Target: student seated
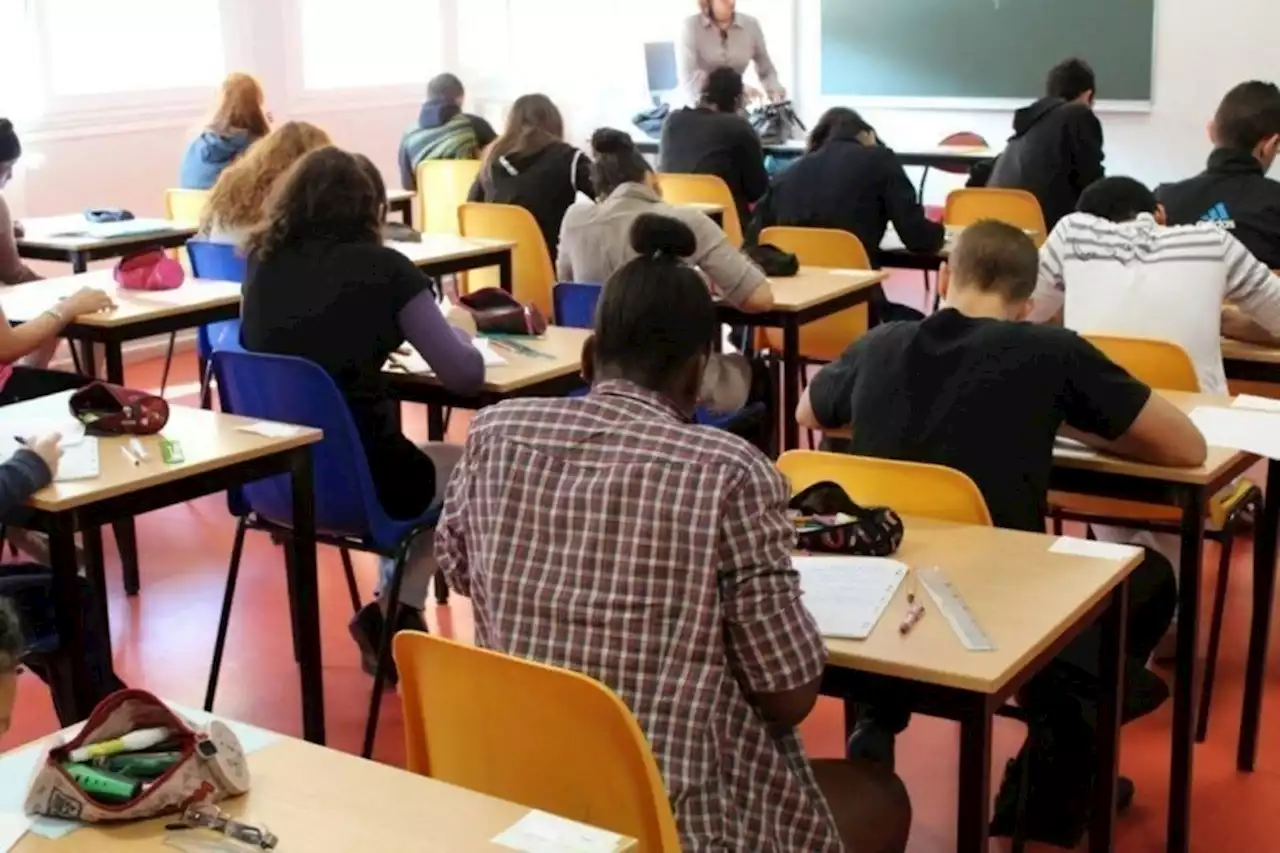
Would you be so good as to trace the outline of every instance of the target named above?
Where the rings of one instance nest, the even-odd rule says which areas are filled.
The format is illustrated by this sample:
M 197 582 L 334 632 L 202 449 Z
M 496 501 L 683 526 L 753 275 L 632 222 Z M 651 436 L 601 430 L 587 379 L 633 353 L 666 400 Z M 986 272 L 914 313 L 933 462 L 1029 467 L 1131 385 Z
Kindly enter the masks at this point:
M 19 253 L 17 241 L 23 234 L 21 225 L 13 219 L 4 197 L 0 193 L 0 285 L 14 285 L 39 280 L 43 278 L 25 264 Z M 4 189 L 12 179 L 16 165 L 22 154 L 21 142 L 10 119 L 0 117 L 0 190 Z
M 416 518 L 435 502 L 461 449 L 439 443 L 417 448 L 399 429 L 399 403 L 390 397 L 382 369 L 389 355 L 407 340 L 422 354 L 444 386 L 457 394 L 475 394 L 484 381 L 484 360 L 465 332 L 450 327 L 437 304 L 433 283 L 399 252 L 383 245 L 382 228 L 386 211 L 386 190 L 379 173 L 367 159 L 328 146 L 308 153 L 276 187 L 263 221 L 247 236 L 248 268 L 243 292 L 242 343 L 252 351 L 298 356 L 313 361 L 329 373 L 346 399 L 365 450 L 377 494 L 383 508 L 394 518 Z M 420 538 L 407 566 L 402 587 L 399 629 L 425 630 L 422 610 L 433 569 L 429 543 Z M 361 650 L 363 667 L 372 674 L 387 601 L 367 605 L 351 622 L 351 632 Z M 380 591 L 390 580 L 390 561 L 384 561 Z
M 1052 229 L 1059 219 L 1073 211 L 1082 190 L 1103 176 L 1103 133 L 1101 124 L 1093 110 L 1096 92 L 1096 80 L 1092 68 L 1081 59 L 1068 59 L 1052 69 L 1048 77 L 1045 97 L 1014 113 L 1014 135 L 994 165 L 987 187 L 1021 189 L 1031 192 L 1038 199 L 1048 228 Z
M 690 261 L 699 267 L 726 301 L 746 311 L 766 311 L 773 307 L 773 294 L 767 277 L 749 258 L 729 243 L 720 227 L 701 212 L 664 203 L 657 187 L 656 176 L 627 133 L 608 128 L 597 130 L 592 137 L 594 195 L 598 203 L 593 205 L 580 204 L 569 209 L 563 220 L 557 266 L 558 279 L 563 282 L 603 283 L 637 254 L 630 238 L 632 224 L 641 214 L 650 213 L 679 220 L 696 235 L 696 248 Z
M 1210 137 L 1215 147 L 1209 158 L 1206 170 L 1199 175 L 1177 183 L 1163 185 L 1156 190 L 1156 198 L 1164 206 L 1169 224 L 1178 225 L 1207 222 L 1229 231 L 1257 258 L 1270 269 L 1280 269 L 1280 184 L 1266 177 L 1280 149 L 1280 89 L 1273 82 L 1249 81 L 1236 86 L 1224 97 L 1209 128 Z
M 579 193 L 592 198 L 593 190 L 589 158 L 579 149 L 565 142 L 563 119 L 555 104 L 543 94 L 532 94 L 519 97 L 511 108 L 503 134 L 489 147 L 479 174 L 468 195 L 468 201 L 511 204 L 523 207 L 532 213 L 544 237 L 553 262 L 557 255 L 560 231 L 565 212 L 576 202 Z
M 720 67 L 706 75 L 700 99 L 696 107 L 679 109 L 669 115 L 663 125 L 660 143 L 659 172 L 713 175 L 721 178 L 731 191 L 740 222 L 746 229 L 752 220 L 752 206 L 765 194 L 769 184 L 760 137 L 740 113 L 744 103 L 744 86 L 741 74 L 729 67 Z
M 891 221 L 907 249 L 917 252 L 938 252 L 945 242 L 945 227 L 928 219 L 913 186 L 893 151 L 880 143 L 873 128 L 854 110 L 838 106 L 825 112 L 809 136 L 805 154 L 774 178 L 769 191 L 757 210 L 761 226 L 794 226 L 845 230 L 858 238 L 874 261 L 888 226 Z
M 477 160 L 497 136 L 491 125 L 481 117 L 461 112 L 466 94 L 458 77 L 450 73 L 442 73 L 432 79 L 427 88 L 427 99 L 421 106 L 417 124 L 404 135 L 399 151 L 399 163 L 402 187 L 408 190 L 416 190 L 416 169 L 423 161 L 436 159 L 453 160 Z
M 261 221 L 269 197 L 278 179 L 309 151 L 331 144 L 328 134 L 314 125 L 304 122 L 290 121 L 278 127 L 250 149 L 242 159 L 222 173 L 212 191 L 200 222 L 200 234 L 214 242 L 240 244 L 249 230 Z
M 605 283 L 583 369 L 593 388 L 586 398 L 510 400 L 479 412 L 470 427 L 465 454 L 448 487 L 436 550 L 452 589 L 473 599 L 478 646 L 587 674 L 615 691 L 635 714 L 658 761 L 686 852 L 769 850 L 781 853 L 902 851 L 906 843 L 910 807 L 893 773 L 857 762 L 807 761 L 794 729 L 813 709 L 826 656 L 823 640 L 803 603 L 797 574 L 789 563 L 796 536 L 786 514 L 789 490 L 767 458 L 736 437 L 690 424 L 704 366 L 715 349 L 717 312 L 699 273 L 684 264 L 698 245 L 691 229 L 666 217 L 643 215 L 629 225 L 634 257 Z
M 1069 330 L 1019 322 L 1029 314 L 1039 263 L 1034 244 L 1020 229 L 988 220 L 966 228 L 938 277 L 944 308 L 923 321 L 882 324 L 854 342 L 837 362 L 820 370 L 803 396 L 796 416 L 803 427 L 819 429 L 851 428 L 851 453 L 948 466 L 969 475 L 980 488 L 996 526 L 1043 533 L 1054 442 L 1061 429 L 1100 449 L 1144 462 L 1170 466 L 1199 466 L 1207 455 L 1204 439 L 1185 414 L 1113 363 L 1088 342 Z M 1027 818 L 1029 838 L 1073 848 L 1085 829 L 1092 780 L 1098 636 L 1096 625 L 1070 646 L 1019 695 L 1019 702 L 1051 728 L 1051 737 L 1035 740 Z M 1172 618 L 1177 593 L 1168 561 L 1150 550 L 1129 579 L 1125 721 L 1154 710 L 1167 696 L 1167 689 L 1144 665 Z M 906 727 L 909 709 L 896 696 L 869 697 L 849 746 L 850 754 L 892 763 L 894 736 Z M 1006 774 L 997 802 L 992 834 L 1011 834 L 1021 768 L 1030 748 L 1026 745 Z M 1122 782 L 1121 806 L 1132 800 L 1132 783 Z
M 213 187 L 221 173 L 243 154 L 255 142 L 270 132 L 270 120 L 265 108 L 265 96 L 259 80 L 248 74 L 233 73 L 223 82 L 218 103 L 212 117 L 200 135 L 190 142 L 182 161 L 179 177 L 179 187 L 185 189 L 207 190 Z

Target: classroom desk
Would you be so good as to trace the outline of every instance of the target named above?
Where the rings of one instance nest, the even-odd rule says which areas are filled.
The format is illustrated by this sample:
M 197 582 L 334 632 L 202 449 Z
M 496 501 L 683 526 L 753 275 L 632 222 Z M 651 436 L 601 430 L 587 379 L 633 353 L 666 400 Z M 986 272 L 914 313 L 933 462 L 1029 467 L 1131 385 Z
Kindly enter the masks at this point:
M 226 800 L 218 806 L 232 815 L 266 827 L 279 838 L 279 850 L 312 853 L 347 853 L 364 850 L 391 853 L 446 851 L 450 853 L 510 853 L 510 849 L 491 841 L 529 813 L 529 808 L 384 765 L 289 738 L 284 738 L 248 756 L 253 788 L 244 796 Z M 208 831 L 166 832 L 165 827 L 176 820 L 173 816 L 122 825 L 83 827 L 55 841 L 28 833 L 13 849 L 14 853 L 137 853 L 182 850 L 231 851 L 248 849 Z M 625 839 L 619 853 L 639 850 L 634 840 Z
M 412 226 L 413 221 L 412 211 L 416 197 L 415 191 L 400 189 L 388 189 L 387 194 L 388 210 L 399 214 L 403 223 Z
M 936 252 L 915 252 L 907 249 L 894 228 L 890 225 L 876 255 L 879 265 L 886 268 L 916 270 L 929 272 L 938 270 L 946 260 L 956 235 L 950 232 L 943 247 Z
M 500 285 L 503 290 L 511 293 L 513 286 L 512 254 L 517 244 L 512 241 L 466 238 L 454 235 L 423 233 L 419 242 L 387 241 L 386 245 L 399 251 L 407 257 L 426 274 L 435 277 L 492 267 L 499 267 Z
M 403 401 L 428 405 L 428 438 L 432 441 L 443 441 L 446 429 L 444 408 L 457 408 L 476 411 L 507 399 L 526 397 L 561 397 L 585 384 L 581 377 L 581 357 L 583 345 L 591 330 L 550 326 L 541 338 L 517 338 L 521 344 L 548 354 L 551 358 L 540 358 L 503 351 L 499 352 L 509 364 L 487 368 L 485 382 L 479 394 L 469 396 L 456 394 L 445 389 L 433 374 L 408 374 L 398 371 L 386 371 L 392 397 Z
M 1189 842 L 1195 702 L 1199 668 L 1198 633 L 1204 525 L 1208 500 L 1259 460 L 1255 454 L 1211 446 L 1205 465 L 1192 469 L 1165 468 L 1122 460 L 1086 449 L 1057 446 L 1050 486 L 1052 490 L 1170 505 L 1181 509 L 1181 576 L 1179 586 L 1176 677 L 1173 693 L 1173 717 L 1167 849 L 1173 853 L 1187 853 Z M 1268 499 L 1256 527 L 1254 550 L 1254 596 L 1247 684 L 1260 691 L 1275 587 L 1277 521 L 1280 516 L 1280 499 Z M 1238 761 L 1248 753 L 1252 767 L 1261 697 L 1259 692 L 1245 697 Z M 1186 412 L 1198 406 L 1229 406 L 1230 397 L 1162 391 L 1163 395 Z M 1268 461 L 1268 485 L 1280 482 L 1278 463 Z
M 1266 383 L 1280 384 L 1280 347 L 1272 347 L 1239 341 L 1224 337 L 1221 341 L 1221 349 L 1227 378 Z
M 93 355 L 94 344 L 100 344 L 104 349 L 106 382 L 124 384 L 123 345 L 130 341 L 192 328 L 208 323 L 239 318 L 240 284 L 189 279 L 182 287 L 168 291 L 145 291 L 123 290 L 116 285 L 110 271 L 103 270 L 0 289 L 0 305 L 11 323 L 32 321 L 58 301 L 84 287 L 93 287 L 109 292 L 117 305 L 116 311 L 78 317 L 66 326 L 60 334 L 79 347 L 79 365 L 90 376 L 96 376 L 97 362 Z M 126 592 L 132 596 L 139 591 L 139 578 L 136 539 L 132 517 L 121 521 L 116 530 Z
M 902 696 L 918 712 L 958 721 L 961 725 L 957 851 L 986 853 L 990 802 L 990 771 L 993 716 L 1012 696 L 1086 628 L 1103 618 L 1102 694 L 1099 704 L 1099 780 L 1090 828 L 1090 851 L 1110 851 L 1114 819 L 1114 796 L 1118 755 L 1119 709 L 1127 577 L 1141 558 L 1111 560 L 1048 552 L 1057 537 L 918 518 L 906 518 L 903 544 L 893 558 L 914 567 L 939 566 L 998 648 L 990 652 L 967 652 L 939 612 L 928 615 L 905 638 L 897 629 L 907 608 L 905 581 L 867 641 L 827 639 L 828 662 L 822 692 L 839 697 L 866 697 L 889 691 Z M 846 729 L 854 723 L 846 712 Z
M 135 466 L 121 452 L 125 438 L 102 438 L 99 446 L 100 474 L 97 478 L 53 484 L 39 491 L 24 505 L 2 516 L 1 522 L 48 534 L 54 580 L 53 590 L 56 625 L 69 660 L 83 659 L 84 635 L 76 577 L 75 534 L 81 533 L 103 621 L 107 625 L 105 584 L 102 572 L 101 526 L 275 475 L 290 475 L 293 492 L 294 536 L 291 541 L 294 555 L 293 602 L 298 636 L 304 737 L 321 744 L 325 737 L 316 563 L 312 458 L 310 446 L 321 439 L 319 430 L 299 428 L 289 437 L 268 437 L 239 430 L 253 420 L 174 405 L 162 436 L 180 442 L 186 461 L 166 465 L 162 460 L 159 435 L 140 438 L 151 458 Z M 8 429 L 7 435 L 24 435 L 23 422 L 69 417 L 68 401 L 71 391 L 0 408 L 0 429 Z M 78 717 L 85 717 L 92 710 L 85 673 L 76 671 L 71 696 Z
M 720 204 L 700 202 L 690 202 L 678 206 L 698 211 L 706 215 L 719 226 L 723 229 L 724 221 L 724 206 Z
M 800 354 L 799 330 L 804 325 L 869 301 L 880 284 L 888 278 L 888 273 L 871 270 L 842 270 L 803 266 L 797 276 L 770 279 L 776 305 L 768 312 L 748 313 L 723 303 L 718 304 L 720 322 L 732 325 L 782 329 L 783 335 L 783 385 L 781 396 L 784 450 L 799 447 L 799 428 L 793 415 L 799 402 L 802 361 Z
M 17 240 L 19 256 L 27 259 L 69 263 L 74 273 L 84 273 L 91 261 L 121 257 L 148 249 L 181 247 L 198 232 L 194 224 L 168 223 L 154 231 L 118 237 L 102 238 L 88 235 L 66 236 L 69 232 L 90 227 L 82 215 L 63 216 L 20 220 L 26 232 L 23 238 Z
M 997 158 L 1001 151 L 979 146 L 932 146 L 923 148 L 893 149 L 900 163 L 905 166 L 967 170 L 980 161 Z M 785 162 L 796 159 L 805 153 L 806 141 L 796 139 L 779 144 L 763 145 L 764 154 Z M 659 153 L 659 140 L 633 136 L 637 150 L 644 154 L 655 155 Z

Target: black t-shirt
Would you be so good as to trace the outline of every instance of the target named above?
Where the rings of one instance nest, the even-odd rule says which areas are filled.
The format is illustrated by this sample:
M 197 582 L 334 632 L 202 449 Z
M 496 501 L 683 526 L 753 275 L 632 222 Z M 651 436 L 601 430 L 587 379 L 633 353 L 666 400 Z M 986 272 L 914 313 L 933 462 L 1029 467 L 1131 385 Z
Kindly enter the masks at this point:
M 763 148 L 757 134 L 743 117 L 702 108 L 685 108 L 671 112 L 663 126 L 660 144 L 660 171 L 670 173 L 715 175 L 725 181 L 733 197 L 742 227 L 747 228 L 750 218 L 750 207 L 768 191 L 768 174 L 765 168 Z
M 1043 532 L 1054 440 L 1063 423 L 1112 441 L 1128 430 L 1150 396 L 1151 391 L 1071 330 L 965 316 L 947 308 L 920 322 L 891 323 L 876 328 L 850 346 L 837 362 L 823 369 L 810 385 L 810 400 L 818 422 L 830 428 L 852 425 L 852 454 L 943 465 L 965 472 L 978 484 L 997 526 Z
M 384 507 L 394 517 L 410 518 L 427 506 L 434 495 L 434 470 L 429 460 L 400 432 L 397 402 L 389 397 L 382 369 L 391 352 L 404 343 L 405 336 L 398 324 L 398 314 L 409 302 L 432 286 L 430 280 L 398 251 L 376 244 L 339 244 L 318 240 L 281 247 L 264 261 L 250 257 L 242 297 L 242 343 L 250 351 L 297 356 L 312 361 L 329 373 L 346 399 L 370 463 L 371 472 Z

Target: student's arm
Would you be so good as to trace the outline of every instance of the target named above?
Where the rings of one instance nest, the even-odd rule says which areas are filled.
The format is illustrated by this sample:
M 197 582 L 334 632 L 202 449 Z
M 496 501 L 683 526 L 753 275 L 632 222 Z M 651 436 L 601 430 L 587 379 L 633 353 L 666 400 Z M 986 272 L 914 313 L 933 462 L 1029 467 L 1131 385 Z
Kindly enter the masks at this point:
M 885 168 L 884 201 L 886 211 L 904 245 L 909 251 L 924 253 L 935 252 L 943 247 L 945 240 L 945 225 L 929 220 L 918 198 L 917 193 L 901 164 L 893 154 L 886 149 L 884 156 Z M 865 247 L 870 251 L 875 252 L 880 247 Z
M 576 149 L 574 159 L 574 173 L 573 177 L 574 185 L 578 192 L 594 200 L 595 192 L 592 175 L 592 162 L 589 156 L 584 152 Z
M 25 503 L 32 494 L 48 485 L 52 481 L 53 473 L 51 466 L 40 454 L 51 454 L 50 458 L 56 460 L 60 453 L 57 449 L 57 438 L 53 436 L 44 436 L 20 449 L 7 461 L 0 465 L 0 513 L 7 513 Z
M 744 188 L 749 202 L 754 203 L 761 199 L 769 190 L 769 175 L 765 165 L 765 154 L 759 137 L 745 120 L 741 120 L 741 125 L 739 137 L 740 167 Z
M 1272 335 L 1259 325 L 1247 317 L 1237 308 L 1233 306 L 1223 306 L 1221 314 L 1221 327 L 1223 336 L 1239 341 L 1274 347 L 1280 347 L 1280 336 Z
M 1037 287 L 1032 298 L 1032 309 L 1026 320 L 1035 323 L 1051 323 L 1056 319 L 1060 325 L 1065 302 L 1065 286 L 1063 258 L 1067 249 L 1066 231 L 1070 226 L 1070 215 L 1059 222 L 1041 248 Z
M 397 316 L 398 325 L 406 340 L 413 345 L 430 366 L 446 389 L 458 394 L 469 395 L 479 391 L 485 379 L 484 356 L 473 346 L 467 333 L 448 324 L 436 303 L 435 296 L 429 289 L 424 289 L 401 309 Z
M 834 430 L 850 427 L 852 423 L 852 397 L 858 374 L 859 367 L 872 335 L 882 333 L 873 330 L 857 340 L 848 347 L 838 360 L 823 367 L 813 379 L 803 394 L 795 416 L 800 426 L 807 429 Z
M 467 540 L 468 502 L 470 439 L 461 459 L 455 467 L 445 490 L 442 510 L 434 541 L 434 554 L 450 588 L 459 594 L 467 597 L 471 596 Z
M 774 298 L 768 278 L 745 254 L 729 243 L 723 231 L 708 217 L 699 212 L 681 208 L 670 208 L 663 213 L 680 220 L 694 232 L 697 240 L 697 251 L 693 260 L 710 279 L 716 289 L 728 303 L 744 311 L 757 313 L 771 310 L 774 305 Z
M 477 140 L 478 147 L 482 153 L 498 138 L 498 135 L 490 123 L 482 117 L 473 115 L 468 116 Z
M 781 86 L 776 68 L 768 51 L 766 39 L 758 21 L 753 21 L 754 59 L 757 75 L 765 92 L 770 99 L 775 101 L 782 100 L 786 94 L 785 89 Z
M 804 607 L 798 574 L 791 565 L 791 553 L 795 545 L 795 530 L 786 513 L 789 495 L 786 482 L 763 456 L 756 455 L 736 485 L 729 490 L 720 529 L 718 582 L 723 613 L 725 646 L 731 671 L 753 706 L 769 724 L 782 729 L 795 728 L 814 707 L 826 658 L 825 644 L 811 615 Z
M 1222 232 L 1225 250 L 1224 261 L 1227 271 L 1225 297 L 1239 309 L 1244 318 L 1251 322 L 1256 328 L 1270 336 L 1280 336 L 1280 279 L 1265 265 L 1251 254 L 1239 240 L 1229 233 Z
M 24 264 L 20 256 L 16 242 L 16 231 L 14 222 L 4 198 L 0 195 L 0 284 L 14 285 L 38 280 L 42 278 Z
M 1100 121 L 1091 109 L 1080 107 L 1077 112 L 1075 119 L 1068 124 L 1067 130 L 1070 135 L 1068 147 L 1071 158 L 1071 184 L 1077 195 L 1090 185 L 1104 177 L 1103 131 Z
M 1065 433 L 1095 447 L 1139 462 L 1172 467 L 1195 467 L 1203 464 L 1208 452 L 1203 435 L 1182 411 L 1112 362 L 1092 344 L 1073 333 L 1063 331 L 1063 342 L 1067 350 L 1065 364 L 1067 379 L 1062 402 L 1068 429 Z
M 108 310 L 114 307 L 109 296 L 103 291 L 90 288 L 83 288 L 71 296 L 58 302 L 55 306 L 31 320 L 15 327 L 11 325 L 0 309 L 0 364 L 11 364 L 30 354 L 55 338 L 69 322 L 82 315 Z

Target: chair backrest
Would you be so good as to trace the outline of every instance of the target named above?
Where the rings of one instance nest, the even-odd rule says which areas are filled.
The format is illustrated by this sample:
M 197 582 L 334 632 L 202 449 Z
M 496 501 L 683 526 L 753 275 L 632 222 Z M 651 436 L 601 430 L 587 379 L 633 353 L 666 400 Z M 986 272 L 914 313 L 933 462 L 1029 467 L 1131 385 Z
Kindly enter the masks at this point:
M 899 513 L 975 525 L 992 526 L 992 520 L 983 496 L 974 481 L 964 473 L 944 466 L 816 451 L 788 451 L 779 458 L 777 464 L 779 471 L 789 478 L 793 492 L 798 493 L 819 482 L 834 482 L 840 485 L 856 503 L 866 506 L 887 506 Z
M 464 203 L 458 208 L 457 217 L 461 234 L 466 237 L 511 240 L 517 244 L 512 253 L 513 295 L 523 303 L 536 305 L 547 317 L 552 315 L 552 289 L 556 282 L 554 270 L 543 234 L 532 214 L 526 209 L 517 205 L 486 203 Z M 481 280 L 469 275 L 468 286 L 470 290 L 478 289 Z
M 246 274 L 247 262 L 236 245 L 202 240 L 190 240 L 186 245 L 192 272 L 195 278 L 220 281 L 243 282 Z
M 975 132 L 967 131 L 960 131 L 948 135 L 938 142 L 938 147 L 978 147 L 989 148 L 989 144 L 985 138 Z M 965 174 L 969 173 L 969 168 L 964 166 L 943 165 L 934 167 L 941 171 L 956 174 Z
M 1152 388 L 1176 391 L 1200 392 L 1200 385 L 1193 361 L 1187 351 L 1176 343 L 1158 339 L 1101 335 L 1084 335 L 1092 343 L 1112 361 Z
M 421 230 L 428 233 L 459 234 L 458 207 L 465 203 L 470 189 L 479 173 L 481 160 L 424 160 L 416 169 Z
M 681 849 L 669 798 L 646 738 L 628 707 L 607 687 L 584 675 L 420 633 L 399 632 L 393 640 L 404 711 L 407 769 L 442 781 L 638 839 L 641 853 L 676 853 Z
M 182 223 L 197 224 L 203 214 L 211 195 L 211 191 L 203 190 L 170 188 L 165 190 L 165 210 L 167 219 Z
M 848 269 L 872 269 L 867 250 L 856 236 L 843 230 L 805 227 L 774 226 L 764 229 L 759 236 L 759 243 L 774 245 L 797 256 L 802 266 Z M 852 342 L 867 332 L 869 325 L 869 313 L 866 305 L 860 305 L 803 326 L 800 333 L 801 356 L 813 360 L 827 362 L 836 360 Z M 762 329 L 765 346 L 775 351 L 781 351 L 784 339 L 780 330 Z
M 318 531 L 338 534 L 379 537 L 379 530 L 390 523 L 378 504 L 367 460 L 348 406 L 330 376 L 319 366 L 302 358 L 247 352 L 237 341 L 227 340 L 213 353 L 212 360 L 224 412 L 241 416 L 318 428 L 324 432 L 323 440 L 312 446 L 316 526 Z M 277 523 L 288 524 L 292 517 L 292 495 L 288 476 L 276 476 L 244 486 L 241 495 L 247 508 Z
M 720 177 L 714 175 L 659 173 L 657 177 L 664 201 L 674 205 L 701 203 L 720 205 L 723 209 L 723 229 L 730 243 L 739 248 L 744 244 L 744 232 L 732 194 L 727 185 Z
M 1029 231 L 1037 246 L 1041 245 L 1047 237 L 1045 220 L 1039 203 L 1035 196 L 1025 190 L 986 188 L 963 188 L 951 192 L 947 198 L 944 221 L 949 226 L 967 226 L 984 219 L 995 219 Z
M 592 328 L 594 324 L 595 312 L 602 290 L 602 285 L 586 283 L 558 283 L 553 289 L 554 321 L 557 326 L 576 328 Z

